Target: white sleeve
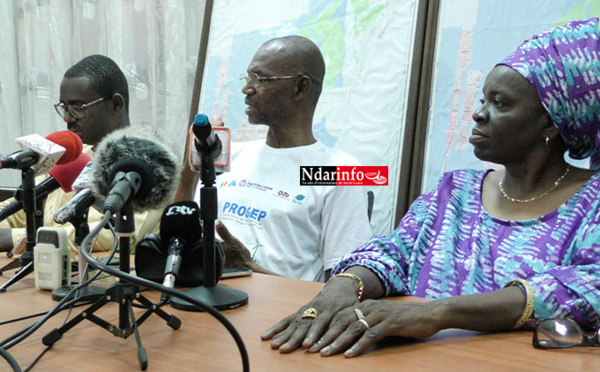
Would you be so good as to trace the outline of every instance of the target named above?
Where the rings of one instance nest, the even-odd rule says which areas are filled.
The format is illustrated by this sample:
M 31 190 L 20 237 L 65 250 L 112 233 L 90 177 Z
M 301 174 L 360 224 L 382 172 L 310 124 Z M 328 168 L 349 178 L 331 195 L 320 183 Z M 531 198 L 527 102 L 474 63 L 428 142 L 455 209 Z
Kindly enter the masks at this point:
M 323 230 L 320 247 L 320 253 L 324 263 L 324 270 L 328 270 L 332 268 L 337 261 L 344 255 L 354 250 L 369 240 L 371 236 L 371 229 L 367 213 L 367 190 L 362 186 L 336 186 L 325 198 L 322 216 Z

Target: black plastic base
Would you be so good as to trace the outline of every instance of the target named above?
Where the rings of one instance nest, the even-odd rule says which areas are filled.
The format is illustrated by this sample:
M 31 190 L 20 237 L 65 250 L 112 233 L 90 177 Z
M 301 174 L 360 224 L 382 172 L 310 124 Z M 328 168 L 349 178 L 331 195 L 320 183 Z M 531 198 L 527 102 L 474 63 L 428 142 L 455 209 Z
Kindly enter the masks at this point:
M 103 286 L 89 285 L 78 291 L 77 295 L 80 301 L 97 300 L 101 298 L 104 294 L 107 288 L 108 287 Z M 72 285 L 67 285 L 56 289 L 52 291 L 52 299 L 56 301 L 60 301 L 67 295 L 76 287 Z
M 226 310 L 240 307 L 248 303 L 248 294 L 242 291 L 218 285 L 214 287 L 205 287 L 201 286 L 185 291 L 185 294 L 199 301 L 210 305 L 219 310 Z M 172 296 L 171 301 L 171 306 L 177 309 L 189 311 L 203 311 L 202 309 L 184 300 Z

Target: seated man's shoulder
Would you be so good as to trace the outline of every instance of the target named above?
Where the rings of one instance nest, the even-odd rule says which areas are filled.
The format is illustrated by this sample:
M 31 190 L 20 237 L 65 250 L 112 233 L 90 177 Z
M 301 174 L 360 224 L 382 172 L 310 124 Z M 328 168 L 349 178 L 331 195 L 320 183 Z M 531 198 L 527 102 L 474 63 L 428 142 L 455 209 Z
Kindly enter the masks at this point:
M 231 150 L 232 154 L 243 153 L 241 152 L 251 151 L 255 151 L 259 149 L 264 146 L 265 146 L 264 140 L 254 140 L 254 141 L 232 142 L 231 145 Z

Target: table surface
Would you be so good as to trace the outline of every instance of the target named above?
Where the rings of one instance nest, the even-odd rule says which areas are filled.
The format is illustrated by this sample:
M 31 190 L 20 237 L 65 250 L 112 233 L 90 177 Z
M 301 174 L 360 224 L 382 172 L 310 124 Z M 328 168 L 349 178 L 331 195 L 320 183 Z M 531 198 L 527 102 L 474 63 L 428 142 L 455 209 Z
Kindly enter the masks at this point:
M 404 370 L 409 371 L 427 371 L 442 368 L 446 371 L 589 371 L 600 366 L 600 349 L 590 347 L 561 350 L 537 350 L 532 347 L 530 330 L 490 334 L 459 330 L 445 330 L 428 339 L 414 340 L 395 338 L 381 341 L 372 350 L 356 358 L 345 358 L 342 354 L 326 358 L 300 350 L 285 355 L 271 349 L 268 342 L 262 342 L 259 335 L 279 320 L 293 312 L 317 293 L 324 284 L 258 274 L 249 277 L 221 280 L 218 285 L 245 291 L 249 296 L 249 303 L 242 307 L 222 312 L 240 334 L 248 351 L 252 371 L 374 371 Z M 148 356 L 148 371 L 242 371 L 242 365 L 240 353 L 232 337 L 222 324 L 208 313 L 176 310 L 167 305 L 162 308 L 182 320 L 180 330 L 173 330 L 156 314 L 151 315 L 139 328 L 142 342 Z M 134 334 L 125 339 L 115 336 L 92 322 L 84 320 L 64 334 L 34 367 L 32 371 L 140 371 Z M 51 292 L 35 289 L 32 273 L 0 294 L 0 339 L 4 339 L 38 319 L 32 319 L 5 324 L 7 320 L 49 310 L 57 304 L 51 297 Z M 24 370 L 46 348 L 40 340 L 50 331 L 61 326 L 66 316 L 66 310 L 53 317 L 30 337 L 8 350 Z M 108 322 L 118 325 L 119 305 L 110 302 L 96 313 Z M 142 294 L 154 302 L 158 301 L 159 293 L 149 291 Z M 0 371 L 10 371 L 8 364 L 0 357 Z M 15 274 L 9 271 L 0 276 L 1 284 Z M 79 307 L 72 310 L 70 319 L 81 312 L 87 307 Z M 0 265 L 4 266 L 9 260 L 0 259 Z M 136 317 L 141 313 L 141 309 L 135 309 Z

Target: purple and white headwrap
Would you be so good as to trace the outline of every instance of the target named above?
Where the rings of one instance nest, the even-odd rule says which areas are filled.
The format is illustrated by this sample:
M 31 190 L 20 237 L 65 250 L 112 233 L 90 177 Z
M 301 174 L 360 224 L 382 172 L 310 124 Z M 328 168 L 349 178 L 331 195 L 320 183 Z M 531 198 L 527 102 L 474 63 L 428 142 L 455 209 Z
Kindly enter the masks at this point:
M 598 17 L 587 20 L 570 22 L 564 26 L 541 32 L 525 42 L 512 54 L 500 63 L 516 70 L 533 84 L 543 105 L 561 134 L 568 148 L 570 156 L 575 159 L 584 159 L 590 157 L 591 169 L 600 170 L 600 31 L 598 27 Z

